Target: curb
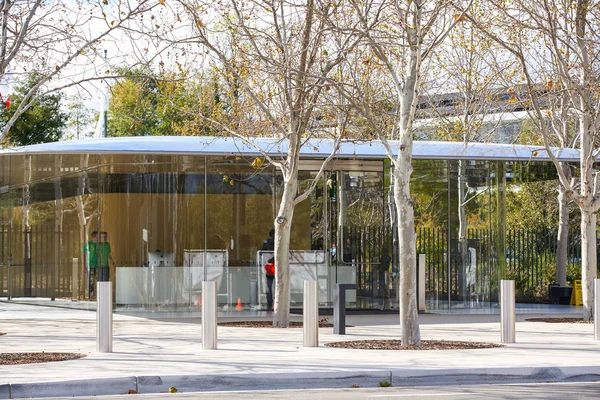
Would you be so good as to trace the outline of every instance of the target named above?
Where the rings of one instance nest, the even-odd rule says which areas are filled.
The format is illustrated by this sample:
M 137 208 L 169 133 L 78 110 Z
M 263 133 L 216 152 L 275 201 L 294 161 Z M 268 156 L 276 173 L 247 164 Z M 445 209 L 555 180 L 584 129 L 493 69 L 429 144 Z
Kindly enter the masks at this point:
M 104 378 L 0 385 L 0 399 L 59 397 L 74 396 L 96 396 L 126 394 L 132 389 L 141 394 L 168 393 L 170 387 L 175 387 L 180 392 L 200 392 L 246 390 L 316 389 L 323 388 L 348 388 L 355 384 L 361 387 L 378 387 L 380 382 L 388 382 L 394 386 L 419 386 L 454 385 L 482 383 L 512 383 L 576 381 L 588 381 L 600 379 L 600 366 L 595 367 L 572 366 L 574 367 L 541 367 L 466 369 L 462 370 L 450 369 L 405 369 L 358 371 L 269 374 L 190 375 L 136 376 L 117 378 Z
M 125 394 L 131 389 L 135 389 L 137 380 L 137 377 L 126 377 L 122 378 L 106 378 L 64 381 L 56 382 L 27 383 L 23 384 L 11 384 L 9 388 L 10 392 L 8 399 L 39 397 L 80 396 L 109 395 Z
M 10 384 L 3 384 L 1 385 L 0 386 L 0 399 L 10 399 L 11 397 L 10 388 Z
M 460 385 L 484 383 L 484 384 L 507 383 L 561 382 L 572 381 L 590 381 L 600 379 L 600 366 L 570 366 L 566 367 L 520 367 L 512 368 L 506 367 L 498 368 L 460 369 L 434 370 L 428 369 L 392 370 L 393 385 L 414 386 Z
M 305 389 L 310 388 L 346 388 L 356 384 L 362 387 L 374 387 L 379 386 L 379 382 L 391 380 L 391 371 L 351 371 L 349 372 L 341 372 L 282 374 L 253 374 L 221 375 L 142 377 L 138 378 L 139 393 L 145 394 L 150 393 L 163 393 L 168 392 L 170 387 L 175 387 L 181 392 L 216 391 L 249 390 Z

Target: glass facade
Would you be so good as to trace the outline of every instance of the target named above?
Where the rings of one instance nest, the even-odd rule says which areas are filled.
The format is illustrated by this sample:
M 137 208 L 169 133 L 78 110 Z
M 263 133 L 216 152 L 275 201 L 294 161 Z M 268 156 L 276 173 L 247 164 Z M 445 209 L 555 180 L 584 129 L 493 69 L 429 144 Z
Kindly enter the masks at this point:
M 108 279 L 114 282 L 115 309 L 134 312 L 138 310 L 199 311 L 202 280 L 217 280 L 219 306 L 224 310 L 237 308 L 267 309 L 265 265 L 271 256 L 270 233 L 282 191 L 283 178 L 273 167 L 256 167 L 255 157 L 140 154 L 14 154 L 1 156 L 0 297 L 94 300 L 93 282 Z M 425 297 L 427 310 L 493 307 L 498 301 L 498 282 L 511 266 L 510 234 L 507 240 L 505 203 L 507 190 L 517 190 L 521 181 L 555 179 L 552 164 L 469 160 L 415 160 L 412 182 L 418 253 L 425 254 Z M 302 280 L 315 278 L 319 283 L 319 300 L 321 307 L 331 307 L 335 283 L 356 283 L 359 289 L 348 294 L 348 307 L 367 309 L 397 309 L 398 266 L 394 206 L 390 196 L 392 181 L 389 163 L 385 160 L 334 159 L 309 198 L 295 208 L 291 239 L 291 290 L 292 308 L 302 307 Z M 317 173 L 320 161 L 303 160 L 300 173 L 300 191 L 309 186 Z

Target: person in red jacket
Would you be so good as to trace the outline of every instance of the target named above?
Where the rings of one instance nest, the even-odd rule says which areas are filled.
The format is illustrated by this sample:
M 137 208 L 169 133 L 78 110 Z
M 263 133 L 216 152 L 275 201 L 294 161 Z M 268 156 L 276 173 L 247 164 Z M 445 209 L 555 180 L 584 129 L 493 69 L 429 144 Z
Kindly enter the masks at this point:
M 267 295 L 268 311 L 273 311 L 273 293 L 272 288 L 275 275 L 275 267 L 274 258 L 270 258 L 264 268 L 265 268 L 267 283 Z

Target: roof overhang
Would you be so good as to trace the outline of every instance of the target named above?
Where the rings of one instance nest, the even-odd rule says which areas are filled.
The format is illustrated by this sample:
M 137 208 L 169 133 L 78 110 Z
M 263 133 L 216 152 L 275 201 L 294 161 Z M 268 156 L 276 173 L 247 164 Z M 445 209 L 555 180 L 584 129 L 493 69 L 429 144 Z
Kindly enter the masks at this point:
M 0 157 L 6 155 L 47 154 L 140 154 L 189 155 L 216 155 L 225 156 L 230 155 L 259 156 L 264 152 L 274 157 L 286 155 L 287 142 L 272 138 L 255 138 L 248 140 L 224 137 L 178 136 L 143 136 L 141 137 L 123 137 L 62 141 L 0 150 Z M 504 144 L 414 141 L 412 154 L 414 159 L 457 160 L 461 159 L 476 160 L 529 161 L 551 161 L 543 146 L 532 146 Z M 336 158 L 386 159 L 387 155 L 383 143 L 377 139 L 372 141 L 343 141 L 337 152 Z M 301 157 L 306 158 L 320 159 L 328 157 L 333 151 L 335 143 L 332 139 L 311 139 L 304 143 L 301 150 Z M 579 151 L 574 149 L 562 149 L 556 148 L 551 150 L 559 161 L 572 162 L 579 162 Z M 388 141 L 392 155 L 397 155 L 400 145 L 399 141 Z

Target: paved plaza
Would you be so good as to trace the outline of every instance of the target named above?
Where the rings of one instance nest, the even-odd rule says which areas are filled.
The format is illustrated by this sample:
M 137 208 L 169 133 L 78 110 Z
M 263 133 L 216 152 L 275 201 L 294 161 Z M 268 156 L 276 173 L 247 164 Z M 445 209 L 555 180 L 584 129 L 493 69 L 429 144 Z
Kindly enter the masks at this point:
M 78 352 L 88 355 L 82 359 L 54 363 L 0 366 L 0 398 L 23 396 L 115 394 L 127 392 L 128 388 L 144 393 L 158 393 L 174 386 L 182 391 L 275 388 L 375 386 L 381 381 L 403 384 L 442 384 L 447 381 L 469 383 L 484 378 L 489 381 L 531 380 L 536 381 L 591 379 L 600 374 L 600 342 L 594 342 L 593 324 L 526 322 L 526 318 L 545 316 L 581 316 L 577 308 L 534 309 L 517 315 L 516 343 L 500 348 L 474 350 L 406 351 L 358 350 L 323 347 L 325 343 L 343 340 L 398 339 L 398 314 L 348 315 L 346 336 L 333 335 L 332 328 L 320 328 L 318 348 L 303 348 L 303 329 L 282 329 L 218 327 L 218 350 L 204 352 L 201 347 L 201 327 L 199 318 L 170 318 L 165 314 L 147 314 L 142 317 L 114 314 L 114 353 L 95 352 L 96 316 L 95 311 L 60 308 L 0 301 L 0 331 L 8 333 L 0 338 L 1 352 Z M 442 315 L 420 314 L 422 339 L 500 342 L 500 315 Z M 221 322 L 269 316 L 246 315 L 242 312 L 219 316 Z

